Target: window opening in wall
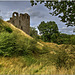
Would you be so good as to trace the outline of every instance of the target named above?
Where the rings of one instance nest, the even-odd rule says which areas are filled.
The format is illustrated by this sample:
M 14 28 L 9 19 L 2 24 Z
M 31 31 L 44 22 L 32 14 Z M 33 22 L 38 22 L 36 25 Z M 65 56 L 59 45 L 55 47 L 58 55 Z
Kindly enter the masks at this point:
M 21 21 L 19 19 L 19 26 L 21 26 Z
M 18 15 L 14 14 L 15 17 Z
M 27 20 L 29 18 L 27 15 Z

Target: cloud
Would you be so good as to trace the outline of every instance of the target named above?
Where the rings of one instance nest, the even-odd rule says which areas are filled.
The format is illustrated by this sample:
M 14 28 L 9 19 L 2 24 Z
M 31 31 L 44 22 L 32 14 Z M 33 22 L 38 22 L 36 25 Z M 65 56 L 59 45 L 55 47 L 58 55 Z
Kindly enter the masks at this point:
M 73 32 L 73 28 L 69 27 L 71 28 L 66 27 L 65 23 L 59 21 L 61 20 L 59 18 L 55 16 L 52 16 L 48 13 L 50 12 L 43 4 L 39 4 L 36 6 L 34 6 L 32 7 L 29 1 L 21 1 L 23 0 L 19 1 L 15 0 L 17 1 L 4 1 L 3 3 L 3 0 L 2 1 L 1 3 L 0 1 L 0 11 L 1 9 L 0 16 L 2 16 L 4 19 L 5 20 L 11 19 L 9 18 L 11 17 L 13 12 L 24 13 L 22 14 L 27 13 L 30 15 L 30 25 L 37 28 L 38 25 L 43 21 L 47 22 L 48 21 L 55 21 L 59 28 L 60 32 L 65 33 L 72 34 Z
M 60 32 L 69 34 L 75 34 L 75 33 L 73 33 L 73 31 L 75 27 L 62 27 L 60 30 Z

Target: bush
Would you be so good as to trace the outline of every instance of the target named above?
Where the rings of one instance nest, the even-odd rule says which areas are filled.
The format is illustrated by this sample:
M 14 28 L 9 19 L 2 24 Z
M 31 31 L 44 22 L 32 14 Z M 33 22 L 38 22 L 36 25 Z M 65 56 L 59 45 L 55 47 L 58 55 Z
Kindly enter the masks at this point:
M 0 32 L 6 31 L 7 32 L 12 33 L 13 30 L 9 27 L 2 23 L 4 22 L 0 19 Z
M 17 55 L 15 56 L 21 55 L 34 54 L 36 54 L 39 50 L 36 46 L 37 42 L 33 39 L 29 39 L 23 36 L 20 37 L 20 35 L 16 35 L 15 33 L 11 33 L 11 34 L 7 32 L 1 32 L 0 35 L 0 55 L 3 56 L 1 55 L 6 56 L 10 56 Z
M 16 39 L 15 41 L 14 35 L 7 32 L 1 32 L 0 35 L 0 55 L 7 56 L 11 56 L 11 54 L 15 53 L 15 45 Z
M 10 27 L 6 27 L 5 30 L 10 33 L 12 33 L 12 29 Z

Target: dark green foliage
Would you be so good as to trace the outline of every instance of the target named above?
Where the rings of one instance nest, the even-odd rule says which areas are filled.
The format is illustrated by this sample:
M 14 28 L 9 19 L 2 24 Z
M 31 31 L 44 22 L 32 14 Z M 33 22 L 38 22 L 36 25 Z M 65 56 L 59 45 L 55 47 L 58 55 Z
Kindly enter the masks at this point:
M 59 44 L 70 44 L 75 45 L 75 35 L 71 35 L 63 34 L 59 34 L 59 36 L 57 38 L 56 43 Z
M 10 56 L 15 53 L 15 40 L 14 35 L 7 32 L 3 32 L 1 33 L 0 34 L 0 55 L 6 56 Z
M 12 29 L 4 24 L 3 26 L 3 22 L 0 18 L 0 32 L 6 31 L 7 32 L 12 33 Z
M 22 38 L 17 35 L 13 33 L 9 34 L 11 33 L 5 32 L 1 32 L 0 35 L 0 55 L 3 56 L 13 56 L 17 55 L 15 56 L 21 55 L 25 55 L 30 54 L 30 55 L 34 54 L 39 53 L 39 49 L 36 47 L 36 43 L 38 43 L 34 40 L 31 40 L 24 37 L 21 39 Z M 19 38 L 18 39 L 18 37 L 19 37 Z
M 73 1 L 73 0 L 71 1 L 71 0 L 62 1 L 64 0 L 58 1 L 58 0 L 52 1 L 52 0 L 50 0 L 50 1 L 48 0 L 48 1 L 46 0 L 45 2 L 44 0 L 38 0 L 38 1 L 36 0 L 34 1 L 34 0 L 30 0 L 31 4 L 33 6 L 33 5 L 37 5 L 38 3 L 42 4 L 43 2 L 45 7 L 47 7 L 49 10 L 53 10 L 53 12 L 50 11 L 50 14 L 52 14 L 52 17 L 54 15 L 54 16 L 58 16 L 61 19 L 62 22 L 65 22 L 67 26 L 75 26 L 75 20 L 74 20 L 74 16 L 75 16 L 74 12 L 75 13 L 74 9 L 75 9 L 75 1 Z M 43 41 L 47 41 L 47 42 L 54 42 L 54 43 L 58 43 L 58 44 L 72 44 L 75 45 L 75 36 L 72 36 L 72 35 L 70 36 L 70 35 L 65 34 L 62 36 L 62 34 L 59 35 L 58 34 L 54 34 L 52 36 L 50 35 L 50 36 L 48 36 L 48 33 L 44 35 L 41 36 L 41 38 Z M 43 25 L 44 26 L 44 25 Z M 42 28 L 42 27 L 41 27 Z M 44 29 L 45 30 L 45 29 Z M 57 36 L 58 35 L 58 36 Z M 48 39 L 49 38 L 49 39 Z
M 18 48 L 18 49 L 22 55 L 26 55 L 31 54 L 29 55 L 35 54 L 40 50 L 36 47 L 36 43 L 38 43 L 34 40 L 30 40 L 26 38 L 23 39 L 25 40 L 22 39 L 17 42 L 18 46 L 17 44 Z
M 40 39 L 41 39 L 46 42 L 51 42 L 59 44 L 71 44 L 75 45 L 75 35 L 71 35 L 60 33 L 59 33 L 57 25 L 56 26 L 55 22 L 50 22 L 52 21 L 45 23 L 44 21 L 42 22 L 41 23 L 38 27 L 39 30 L 41 35 Z
M 70 39 L 71 35 L 63 34 L 59 34 L 59 36 L 57 38 L 57 43 L 60 44 L 71 44 L 71 40 Z
M 16 33 L 17 32 L 14 33 L 12 29 L 10 27 L 9 28 L 7 24 L 6 26 L 6 23 L 2 20 L 0 18 L 0 56 L 13 56 L 24 55 L 31 54 L 29 55 L 35 54 L 40 52 L 38 52 L 39 50 L 36 46 L 37 42 L 33 39 L 30 39 L 25 37 L 21 35 Z M 35 34 L 35 30 L 33 30 L 34 32 Z
M 65 22 L 67 26 L 75 26 L 75 22 L 74 18 L 75 14 L 73 13 L 75 13 L 74 8 L 75 10 L 75 1 L 70 1 L 72 0 L 67 1 L 69 0 L 64 1 L 60 1 L 60 2 L 57 0 L 53 1 L 55 0 L 49 0 L 51 1 L 47 0 L 49 1 L 45 0 L 47 1 L 42 0 L 38 0 L 39 3 L 40 1 L 40 5 L 42 3 L 44 3 L 44 6 L 48 8 L 49 10 L 53 10 L 54 11 L 49 13 L 53 15 L 52 16 L 54 15 L 60 17 L 62 22 Z M 32 0 L 30 1 L 32 6 L 34 5 L 38 5 L 37 4 L 37 0 L 33 1 L 35 0 Z M 64 15 L 61 15 L 62 14 Z
M 9 27 L 7 27 L 5 28 L 7 32 L 12 33 L 12 29 Z
M 41 23 L 38 27 L 39 30 L 41 35 L 43 36 L 41 36 L 43 40 L 44 41 L 50 42 L 51 40 L 51 36 L 58 33 L 58 29 L 57 24 L 53 21 L 52 21 L 45 23 L 44 21 L 42 22 Z
M 0 30 L 1 28 L 0 33 L 0 56 L 13 56 L 24 55 L 22 56 L 26 55 L 30 54 L 28 55 L 38 54 L 39 53 L 39 49 L 36 47 L 37 43 L 34 39 L 31 39 L 27 38 L 20 34 L 17 34 L 17 32 L 13 32 L 13 31 L 10 27 L 9 28 L 7 24 L 6 26 L 6 23 L 2 20 L 0 18 Z M 36 34 L 35 35 L 38 33 L 34 31 L 36 30 L 33 28 L 34 30 L 32 31 Z

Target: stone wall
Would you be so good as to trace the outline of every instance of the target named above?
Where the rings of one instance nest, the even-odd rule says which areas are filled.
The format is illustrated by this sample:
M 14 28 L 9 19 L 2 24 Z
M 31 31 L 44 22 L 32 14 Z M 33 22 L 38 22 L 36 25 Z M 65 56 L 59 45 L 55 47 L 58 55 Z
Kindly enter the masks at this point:
M 29 34 L 30 26 L 30 17 L 27 13 L 23 14 L 20 13 L 19 15 L 17 12 L 14 12 L 12 15 L 12 16 L 8 22 L 12 23 L 13 25 L 19 28 L 28 34 Z

